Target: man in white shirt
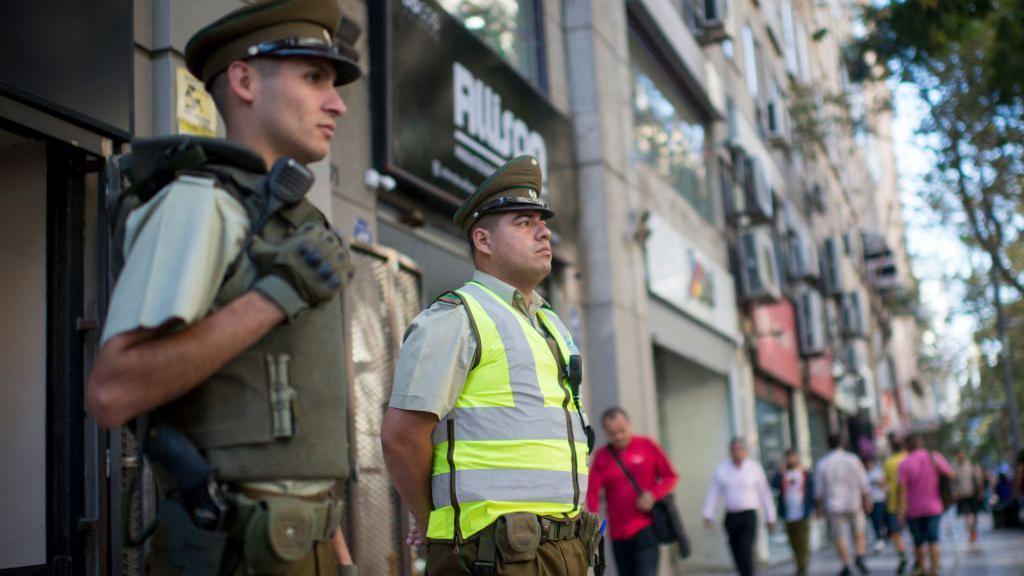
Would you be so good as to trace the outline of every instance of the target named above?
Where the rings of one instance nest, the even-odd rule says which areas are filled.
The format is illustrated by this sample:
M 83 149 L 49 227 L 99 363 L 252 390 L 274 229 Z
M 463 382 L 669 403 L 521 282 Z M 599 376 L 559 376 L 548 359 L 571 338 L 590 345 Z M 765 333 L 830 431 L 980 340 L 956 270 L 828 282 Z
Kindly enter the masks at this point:
M 754 574 L 753 548 L 757 532 L 757 509 L 760 508 L 765 515 L 769 530 L 773 530 L 776 522 L 776 510 L 766 476 L 760 464 L 748 459 L 748 449 L 744 439 L 737 437 L 730 442 L 730 458 L 718 466 L 712 479 L 703 510 L 704 523 L 711 530 L 714 526 L 713 517 L 720 499 L 723 503 L 726 511 L 724 525 L 736 568 L 741 576 L 749 576 Z
M 843 566 L 840 576 L 847 576 L 851 574 L 848 548 L 844 534 L 846 525 L 852 530 L 856 556 L 855 563 L 861 574 L 867 574 L 868 570 L 864 563 L 866 521 L 864 511 L 871 511 L 872 505 L 869 481 L 863 465 L 857 456 L 843 449 L 842 438 L 837 434 L 831 434 L 828 441 L 831 451 L 817 463 L 815 474 L 815 492 L 819 515 L 827 511 L 829 531 Z

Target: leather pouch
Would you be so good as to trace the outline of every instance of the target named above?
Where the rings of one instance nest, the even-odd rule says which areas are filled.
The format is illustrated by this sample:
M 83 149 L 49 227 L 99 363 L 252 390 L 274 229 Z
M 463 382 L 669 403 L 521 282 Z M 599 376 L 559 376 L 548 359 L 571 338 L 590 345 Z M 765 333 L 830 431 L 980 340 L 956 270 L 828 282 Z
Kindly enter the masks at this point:
M 190 576 L 216 576 L 220 569 L 228 533 L 224 532 L 216 532 L 205 530 L 196 526 L 182 505 L 175 500 L 163 498 L 158 503 L 158 517 L 167 534 L 166 544 L 168 557 L 172 565 Z
M 541 538 L 541 529 L 539 521 L 536 515 L 529 513 L 512 513 L 498 518 L 495 534 L 496 543 L 502 559 L 506 563 L 528 562 L 535 559 Z
M 263 500 L 250 519 L 245 533 L 244 554 L 248 574 L 282 575 L 287 573 L 295 562 L 303 558 L 311 552 L 316 540 L 313 504 L 292 498 L 282 498 L 268 497 Z

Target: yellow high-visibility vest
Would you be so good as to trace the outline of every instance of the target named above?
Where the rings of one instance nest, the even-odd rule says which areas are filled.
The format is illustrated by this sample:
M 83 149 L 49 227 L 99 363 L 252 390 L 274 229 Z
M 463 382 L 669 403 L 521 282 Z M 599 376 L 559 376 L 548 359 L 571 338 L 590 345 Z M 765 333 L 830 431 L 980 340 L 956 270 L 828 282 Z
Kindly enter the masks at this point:
M 433 505 L 427 533 L 428 538 L 462 541 L 510 512 L 530 512 L 540 515 L 574 517 L 578 514 L 586 498 L 588 449 L 582 414 L 575 407 L 566 371 L 570 356 L 579 353 L 568 330 L 553 311 L 544 307 L 537 313 L 541 324 L 556 342 L 560 358 L 556 358 L 545 337 L 524 315 L 481 284 L 472 281 L 456 291 L 466 307 L 479 339 L 479 361 L 471 371 L 452 411 L 439 422 L 433 434 L 434 453 L 431 486 Z

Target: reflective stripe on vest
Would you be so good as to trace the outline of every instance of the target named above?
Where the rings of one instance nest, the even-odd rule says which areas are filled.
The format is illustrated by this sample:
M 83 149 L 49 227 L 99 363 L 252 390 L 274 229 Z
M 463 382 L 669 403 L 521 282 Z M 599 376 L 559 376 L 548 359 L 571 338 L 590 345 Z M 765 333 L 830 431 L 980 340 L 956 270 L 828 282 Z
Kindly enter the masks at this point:
M 471 281 L 458 291 L 479 335 L 479 361 L 470 373 L 452 411 L 435 427 L 432 484 L 433 506 L 427 536 L 436 539 L 467 538 L 508 512 L 532 512 L 537 514 L 575 516 L 586 497 L 587 445 L 580 418 L 571 400 L 563 369 L 569 355 L 578 353 L 568 331 L 554 313 L 546 308 L 537 314 L 557 345 L 561 358 L 556 359 L 543 334 L 529 322 L 527 318 L 482 285 Z M 575 484 L 573 473 L 574 459 L 576 470 Z

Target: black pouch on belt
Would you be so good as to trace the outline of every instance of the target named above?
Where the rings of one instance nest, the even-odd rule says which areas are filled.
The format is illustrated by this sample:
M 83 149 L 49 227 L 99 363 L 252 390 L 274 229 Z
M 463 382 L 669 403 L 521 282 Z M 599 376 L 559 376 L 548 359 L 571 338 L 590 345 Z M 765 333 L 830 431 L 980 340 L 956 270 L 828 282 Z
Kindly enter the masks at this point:
M 537 515 L 530 513 L 513 513 L 500 517 L 497 521 L 495 536 L 497 547 L 503 561 L 507 563 L 527 562 L 535 559 L 541 538 L 541 528 Z
M 185 576 L 216 576 L 221 568 L 228 532 L 210 531 L 197 527 L 183 506 L 176 499 L 160 498 L 158 505 L 158 519 L 167 532 L 166 545 L 170 563 L 182 571 Z

